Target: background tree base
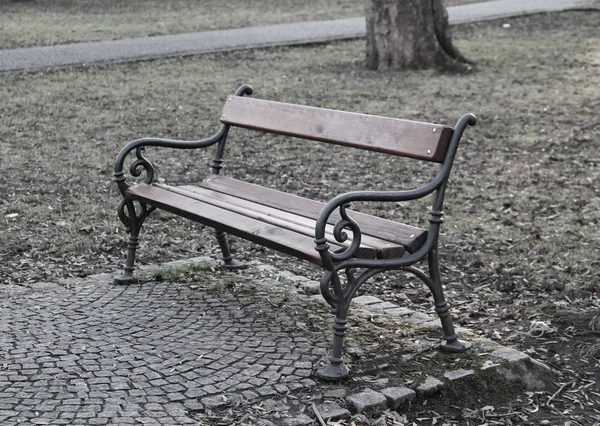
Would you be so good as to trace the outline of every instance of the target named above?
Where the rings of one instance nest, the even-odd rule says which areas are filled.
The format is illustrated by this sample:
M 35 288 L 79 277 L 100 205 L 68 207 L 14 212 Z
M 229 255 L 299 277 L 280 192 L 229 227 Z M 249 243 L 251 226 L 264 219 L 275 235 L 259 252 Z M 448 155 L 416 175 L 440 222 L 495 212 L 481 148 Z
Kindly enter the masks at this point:
M 366 5 L 367 39 L 366 64 L 367 68 L 380 71 L 393 70 L 434 68 L 449 70 L 455 72 L 468 72 L 473 70 L 474 64 L 463 56 L 453 44 L 449 25 L 447 12 L 441 0 L 368 0 Z

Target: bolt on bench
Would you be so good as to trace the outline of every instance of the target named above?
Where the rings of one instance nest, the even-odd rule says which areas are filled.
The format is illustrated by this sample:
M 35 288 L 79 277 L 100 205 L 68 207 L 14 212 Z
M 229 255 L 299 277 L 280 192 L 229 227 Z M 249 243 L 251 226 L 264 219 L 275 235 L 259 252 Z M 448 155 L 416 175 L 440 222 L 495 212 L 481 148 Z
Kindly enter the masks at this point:
M 214 228 L 226 268 L 241 268 L 245 266 L 233 259 L 228 246 L 227 233 L 320 265 L 325 269 L 320 285 L 321 293 L 335 314 L 333 343 L 328 365 L 316 373 L 325 380 L 337 380 L 349 375 L 342 358 L 343 342 L 346 331 L 346 320 L 352 298 L 363 284 L 374 275 L 391 270 L 403 270 L 420 278 L 431 290 L 446 340 L 440 347 L 448 352 L 463 352 L 470 348 L 470 343 L 459 340 L 454 328 L 443 292 L 438 263 L 438 238 L 443 215 L 442 208 L 446 185 L 460 139 L 466 127 L 477 123 L 474 114 L 464 114 L 453 128 L 446 126 L 248 98 L 242 96 L 253 94 L 250 85 L 243 85 L 226 101 L 220 120 L 223 127 L 212 137 L 198 141 L 183 141 L 149 138 L 132 141 L 121 150 L 116 160 L 114 176 L 123 198 L 118 207 L 118 214 L 129 234 L 126 263 L 123 274 L 115 278 L 115 283 L 127 283 L 133 280 L 134 263 L 140 230 L 147 216 L 156 209 L 162 209 Z M 436 176 L 421 188 L 405 191 L 356 191 L 339 195 L 326 204 L 220 175 L 227 136 L 232 126 L 397 155 L 442 164 Z M 172 186 L 155 182 L 154 167 L 144 155 L 144 148 L 152 146 L 179 149 L 207 148 L 216 144 L 210 175 L 197 186 Z M 349 210 L 350 202 L 384 201 L 397 202 L 418 199 L 430 195 L 434 196 L 427 230 Z M 123 169 L 126 157 L 135 151 L 135 157 L 129 169 L 131 176 L 140 177 L 144 173 L 143 182 L 133 185 L 127 183 Z M 427 259 L 428 274 L 413 265 Z

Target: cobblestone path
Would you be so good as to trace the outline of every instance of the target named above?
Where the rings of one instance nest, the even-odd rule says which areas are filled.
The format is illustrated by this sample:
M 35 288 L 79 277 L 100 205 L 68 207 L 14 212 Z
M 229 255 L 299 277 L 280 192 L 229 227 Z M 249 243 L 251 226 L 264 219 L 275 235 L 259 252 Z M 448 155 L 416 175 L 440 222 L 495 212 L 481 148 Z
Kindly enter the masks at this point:
M 329 343 L 329 321 L 322 332 L 310 332 L 298 326 L 294 302 L 285 300 L 285 295 L 259 289 L 252 292 L 211 291 L 186 284 L 152 282 L 141 285 L 117 286 L 104 282 L 89 282 L 70 287 L 50 284 L 27 288 L 8 288 L 0 290 L 0 419 L 1 425 L 26 424 L 195 424 L 193 413 L 205 409 L 216 409 L 235 398 L 246 401 L 310 388 L 316 384 L 310 377 L 312 365 L 325 354 Z

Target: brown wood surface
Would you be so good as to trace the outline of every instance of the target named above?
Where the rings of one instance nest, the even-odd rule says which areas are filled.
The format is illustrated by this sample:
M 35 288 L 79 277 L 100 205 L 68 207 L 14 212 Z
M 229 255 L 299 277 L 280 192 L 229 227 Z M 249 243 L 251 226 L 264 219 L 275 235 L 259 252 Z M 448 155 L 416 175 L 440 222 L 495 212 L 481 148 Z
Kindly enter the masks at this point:
M 196 199 L 233 212 L 305 235 L 314 239 L 315 226 L 316 220 L 254 202 L 242 199 L 206 188 L 192 186 L 174 187 L 166 185 L 156 184 L 157 187 Z M 364 248 L 371 248 L 377 250 L 377 257 L 382 258 L 402 257 L 405 251 L 404 246 L 378 238 L 363 234 L 360 245 Z M 333 225 L 328 225 L 326 231 L 326 237 L 329 241 L 347 248 L 352 240 L 352 232 L 347 230 L 348 240 L 344 242 L 338 242 L 333 235 Z
M 315 140 L 436 162 L 443 162 L 452 132 L 452 127 L 406 120 L 312 107 L 237 96 L 231 96 L 226 101 L 221 118 L 221 122 L 235 126 Z
M 206 188 L 276 209 L 302 216 L 316 220 L 324 204 L 319 202 L 301 197 L 222 176 L 212 176 L 199 185 Z M 419 228 L 385 219 L 376 217 L 353 211 L 348 210 L 349 215 L 358 222 L 363 234 L 390 242 L 395 245 L 400 245 L 410 252 L 416 251 L 424 242 L 428 231 Z M 341 218 L 337 211 L 330 216 L 329 224 L 336 224 Z
M 254 219 L 183 195 L 154 186 L 143 184 L 127 188 L 126 196 L 142 201 L 148 204 L 228 233 L 276 250 L 319 264 L 321 263 L 320 257 L 314 246 L 314 239 L 290 230 Z M 375 258 L 377 254 L 375 249 L 367 247 L 361 247 L 359 251 L 359 257 Z M 342 246 L 331 244 L 333 252 L 343 250 Z

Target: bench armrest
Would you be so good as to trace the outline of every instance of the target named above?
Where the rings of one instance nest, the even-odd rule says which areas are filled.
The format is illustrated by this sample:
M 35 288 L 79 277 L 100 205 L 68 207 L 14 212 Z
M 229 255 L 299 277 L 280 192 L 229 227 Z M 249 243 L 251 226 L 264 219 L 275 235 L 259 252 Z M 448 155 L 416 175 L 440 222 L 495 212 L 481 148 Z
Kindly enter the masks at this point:
M 338 253 L 328 252 L 332 260 L 337 261 L 349 260 L 361 244 L 361 232 L 359 224 L 347 214 L 346 210 L 352 202 L 379 201 L 399 202 L 417 199 L 427 196 L 440 187 L 441 183 L 434 179 L 426 185 L 418 189 L 407 191 L 357 191 L 341 194 L 329 201 L 322 209 L 317 219 L 315 227 L 315 242 L 317 245 L 317 250 L 321 252 L 327 250 L 324 245 L 326 243 L 325 232 L 330 216 L 338 209 L 342 219 L 335 224 L 333 233 L 336 240 L 341 242 L 347 239 L 343 229 L 350 229 L 353 234 L 353 239 L 351 244 L 344 252 Z M 318 249 L 320 245 L 323 249 Z
M 144 171 L 145 175 L 144 183 L 151 184 L 154 178 L 154 168 L 152 163 L 142 154 L 146 147 L 151 146 L 178 149 L 192 149 L 205 148 L 218 143 L 224 145 L 230 125 L 223 124 L 217 133 L 210 137 L 205 139 L 194 141 L 177 140 L 157 138 L 145 138 L 132 141 L 125 145 L 121 150 L 117 156 L 113 173 L 114 179 L 123 194 L 128 186 L 126 180 L 123 169 L 125 160 L 128 155 L 135 150 L 136 159 L 131 165 L 129 171 L 132 176 L 139 177 Z M 235 93 L 235 96 L 252 95 L 252 88 L 248 85 L 241 85 Z M 224 148 L 221 148 L 217 151 L 221 152 Z
M 316 250 L 320 252 L 323 265 L 331 271 L 350 266 L 376 268 L 381 264 L 386 263 L 386 268 L 392 264 L 401 267 L 425 256 L 429 251 L 435 247 L 443 214 L 442 209 L 446 183 L 450 173 L 459 142 L 466 127 L 476 125 L 476 117 L 471 114 L 465 114 L 458 121 L 453 131 L 446 155 L 441 167 L 435 177 L 427 184 L 417 189 L 405 191 L 354 191 L 339 195 L 328 202 L 322 209 L 318 217 L 315 227 L 315 238 Z M 376 259 L 362 260 L 351 260 L 361 242 L 361 232 L 358 223 L 348 216 L 346 209 L 351 202 L 380 201 L 398 202 L 419 199 L 435 192 L 432 208 L 429 232 L 425 243 L 420 249 L 408 256 L 403 260 Z M 348 238 L 342 230 L 349 229 L 353 232 L 353 239 L 351 245 L 344 251 L 340 253 L 332 253 L 329 249 L 325 235 L 325 229 L 331 215 L 338 207 L 342 218 L 334 227 L 334 237 L 339 241 L 344 241 Z
M 213 145 L 221 140 L 226 135 L 228 128 L 224 124 L 217 133 L 210 137 L 202 140 L 194 141 L 175 140 L 156 138 L 145 138 L 132 141 L 123 147 L 116 158 L 113 176 L 115 181 L 121 190 L 122 185 L 127 186 L 123 168 L 126 157 L 135 150 L 136 159 L 130 166 L 129 171 L 132 176 L 139 177 L 143 171 L 145 175 L 144 183 L 150 184 L 154 178 L 154 168 L 152 164 L 143 154 L 145 148 L 151 146 L 178 149 L 192 149 L 205 148 Z

